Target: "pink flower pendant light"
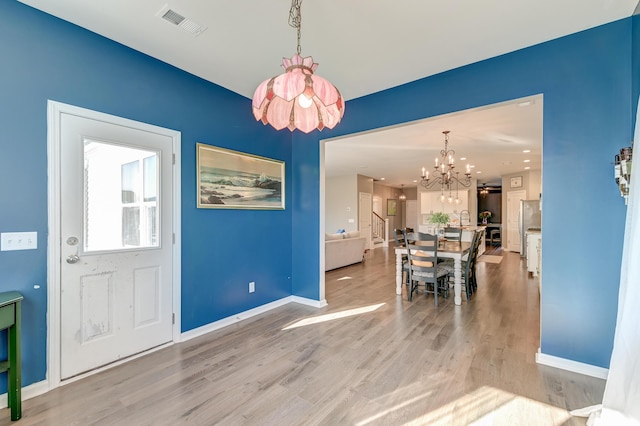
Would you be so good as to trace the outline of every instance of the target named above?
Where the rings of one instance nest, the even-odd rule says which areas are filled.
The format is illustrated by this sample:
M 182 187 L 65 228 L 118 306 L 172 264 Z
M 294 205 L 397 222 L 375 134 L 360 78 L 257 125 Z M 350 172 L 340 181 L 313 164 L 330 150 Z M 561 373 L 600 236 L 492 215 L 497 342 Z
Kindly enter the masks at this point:
M 335 86 L 325 79 L 313 73 L 318 66 L 311 57 L 302 58 L 298 53 L 291 58 L 283 58 L 283 66 L 285 73 L 262 82 L 255 91 L 253 98 L 253 113 L 256 119 L 279 130 L 286 127 L 290 130 L 298 129 L 304 133 L 308 133 L 315 129 L 321 130 L 326 127 L 333 128 L 340 122 L 344 114 L 344 104 L 341 94 Z
M 343 99 L 337 88 L 327 80 L 314 74 L 318 66 L 311 56 L 303 58 L 300 54 L 300 29 L 301 19 L 300 10 L 301 0 L 292 0 L 292 7 L 290 13 L 290 25 L 298 29 L 298 41 L 297 52 L 291 59 L 283 58 L 284 74 L 266 80 L 259 85 L 254 93 L 252 105 L 254 117 L 265 124 L 269 124 L 277 130 L 281 130 L 286 127 L 291 131 L 297 129 L 307 134 L 315 129 L 334 128 L 342 119 L 345 107 Z

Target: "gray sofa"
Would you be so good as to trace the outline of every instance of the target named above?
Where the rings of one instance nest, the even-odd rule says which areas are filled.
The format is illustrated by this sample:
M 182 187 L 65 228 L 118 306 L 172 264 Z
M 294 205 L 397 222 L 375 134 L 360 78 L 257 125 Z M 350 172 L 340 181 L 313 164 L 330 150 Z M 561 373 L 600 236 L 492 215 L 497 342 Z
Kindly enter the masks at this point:
M 361 237 L 359 231 L 353 231 L 349 232 L 336 234 L 325 234 L 325 271 L 326 271 L 357 263 L 362 262 L 365 250 L 366 241 L 366 237 Z

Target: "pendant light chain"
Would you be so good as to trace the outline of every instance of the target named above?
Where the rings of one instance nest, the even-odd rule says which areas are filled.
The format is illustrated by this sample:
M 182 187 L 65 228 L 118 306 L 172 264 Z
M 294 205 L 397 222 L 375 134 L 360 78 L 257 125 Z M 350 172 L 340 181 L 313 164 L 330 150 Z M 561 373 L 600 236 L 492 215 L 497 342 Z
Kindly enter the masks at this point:
M 289 25 L 297 30 L 297 54 L 301 55 L 301 20 L 302 22 L 301 13 L 301 8 L 302 0 L 292 0 L 292 3 L 289 15 Z

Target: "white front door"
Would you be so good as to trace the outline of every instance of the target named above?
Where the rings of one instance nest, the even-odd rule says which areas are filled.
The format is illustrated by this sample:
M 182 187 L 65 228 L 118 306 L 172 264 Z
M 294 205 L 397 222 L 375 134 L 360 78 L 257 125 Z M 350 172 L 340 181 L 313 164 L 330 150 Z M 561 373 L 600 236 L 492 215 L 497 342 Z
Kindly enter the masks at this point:
M 173 270 L 172 238 L 173 234 L 173 137 L 145 129 L 143 122 L 139 128 L 130 122 L 120 124 L 64 112 L 60 116 L 60 331 L 60 379 L 66 379 L 173 340 L 172 314 Z
M 521 200 L 525 199 L 526 195 L 526 191 L 507 191 L 507 230 L 506 235 L 507 239 L 505 248 L 509 251 L 518 252 L 520 251 L 520 241 L 521 241 L 519 224 Z
M 359 219 L 358 226 L 361 236 L 365 236 L 367 240 L 366 241 L 365 246 L 368 250 L 372 248 L 372 197 L 370 193 L 360 192 L 359 195 L 359 202 L 358 215 Z

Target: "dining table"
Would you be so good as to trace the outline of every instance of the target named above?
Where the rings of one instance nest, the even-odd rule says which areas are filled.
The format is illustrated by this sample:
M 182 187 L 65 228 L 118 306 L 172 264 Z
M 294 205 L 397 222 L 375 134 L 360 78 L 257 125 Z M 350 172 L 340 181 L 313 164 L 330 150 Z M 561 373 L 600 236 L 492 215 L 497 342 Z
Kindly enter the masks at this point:
M 438 258 L 449 258 L 454 260 L 454 301 L 455 305 L 461 305 L 462 299 L 461 295 L 462 283 L 462 258 L 469 253 L 471 249 L 471 243 L 462 241 L 449 241 L 445 240 L 439 242 L 437 252 Z M 403 273 L 402 256 L 407 254 L 407 247 L 398 246 L 395 248 L 396 258 L 396 295 L 402 295 L 402 277 Z

